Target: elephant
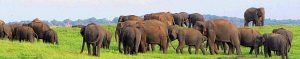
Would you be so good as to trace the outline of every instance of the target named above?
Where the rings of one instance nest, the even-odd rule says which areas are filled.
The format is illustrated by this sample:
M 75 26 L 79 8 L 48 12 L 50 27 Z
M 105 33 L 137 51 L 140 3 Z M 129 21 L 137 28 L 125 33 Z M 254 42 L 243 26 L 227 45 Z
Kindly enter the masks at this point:
M 102 48 L 106 48 L 109 49 L 110 44 L 112 36 L 112 35 L 109 31 L 105 31 L 105 37 L 102 44 Z
M 47 25 L 47 24 L 43 22 L 38 18 L 34 19 L 30 24 L 29 22 L 30 28 L 31 26 L 35 33 L 36 32 L 38 36 L 38 42 L 39 40 L 39 39 L 43 39 L 45 32 L 51 28 Z
M 51 29 L 49 30 L 47 30 L 44 35 L 43 42 L 47 43 L 58 44 L 58 37 L 56 31 L 55 31 Z
M 188 45 L 189 47 L 188 52 L 189 50 L 189 54 L 193 53 L 191 51 L 192 46 L 196 47 L 195 48 L 195 54 L 198 54 L 199 47 L 200 48 L 204 56 L 205 54 L 205 48 L 203 44 L 204 42 L 207 38 L 201 34 L 201 32 L 193 28 L 181 29 L 179 29 L 175 26 L 168 26 L 169 36 L 172 39 L 170 40 L 178 39 L 179 43 L 179 45 L 176 50 L 176 53 L 180 53 L 179 52 L 182 54 L 183 53 L 183 49 L 185 45 Z
M 138 27 L 138 29 L 139 27 L 142 33 L 143 33 L 142 35 L 142 39 L 141 41 L 144 42 L 143 40 L 146 40 L 146 43 L 147 44 L 151 44 L 152 48 L 152 50 L 154 50 L 153 46 L 155 45 L 153 44 L 159 44 L 161 49 L 163 50 L 163 53 L 167 53 L 168 45 L 168 44 L 170 40 L 168 37 L 169 37 L 168 35 L 168 31 L 167 26 L 166 24 L 157 20 L 143 20 L 145 21 L 140 21 L 136 23 Z M 141 44 L 142 45 L 143 47 L 143 44 Z M 145 47 L 146 46 L 148 45 L 145 45 Z
M 192 13 L 194 14 L 189 14 L 188 16 L 189 22 L 189 26 L 190 28 L 194 26 L 196 22 L 196 21 L 200 21 L 204 22 L 205 21 L 203 15 L 202 15 L 198 13 Z
M 174 19 L 172 14 L 169 12 L 161 12 L 157 13 L 153 13 L 144 15 L 144 20 L 158 20 L 162 22 L 168 26 L 171 25 L 175 25 Z
M 287 40 L 288 44 L 289 42 L 289 47 L 288 51 L 290 51 L 291 46 L 293 38 L 293 33 L 291 31 L 287 30 L 284 28 L 276 28 L 278 29 L 273 29 L 272 33 L 275 33 L 283 35 Z
M 101 55 L 98 53 L 100 52 L 100 48 L 102 45 L 103 40 L 105 35 L 105 33 L 104 29 L 100 26 L 99 26 L 94 23 L 92 23 L 88 24 L 88 25 L 84 27 L 85 28 L 80 31 L 82 31 L 81 34 L 83 37 L 83 39 L 81 51 L 80 53 L 82 53 L 84 49 L 84 45 L 85 43 L 87 44 L 88 54 L 90 55 L 97 56 Z M 91 52 L 90 44 L 91 45 L 92 45 L 93 50 L 92 51 L 94 52 Z
M 20 41 L 20 42 L 23 41 L 28 41 L 32 43 L 34 42 L 34 38 L 38 38 L 37 34 L 36 34 L 32 28 L 27 26 L 20 26 L 16 27 L 13 33 L 14 38 Z
M 262 34 L 264 35 L 262 36 L 257 37 L 256 42 L 255 46 L 256 44 L 257 45 L 263 44 L 264 48 L 264 51 L 265 57 L 271 57 L 271 51 L 275 51 L 279 53 L 280 56 L 281 54 L 282 58 L 283 59 L 288 59 L 288 47 L 290 46 L 287 40 L 284 35 L 273 33 L 264 33 L 266 34 Z M 258 47 L 256 46 L 255 49 L 258 49 Z M 256 53 L 256 58 L 258 54 L 259 53 Z
M 184 12 L 179 12 L 181 13 L 176 13 L 172 14 L 174 19 L 175 24 L 181 26 L 183 26 L 185 24 L 187 27 L 189 23 L 188 18 L 188 13 Z
M 12 28 L 7 24 L 3 24 L 5 25 L 0 25 L 0 38 L 7 38 L 11 40 L 12 38 Z
M 117 42 L 118 40 L 118 44 L 119 52 L 122 53 L 123 52 L 121 48 L 121 45 L 123 41 L 122 42 L 122 38 L 119 38 L 122 36 L 120 34 L 123 32 L 121 31 L 122 29 L 127 27 L 127 26 L 136 24 L 138 21 L 142 21 L 142 19 L 140 18 L 135 18 L 135 16 L 130 16 L 132 17 L 127 17 L 126 21 L 120 22 L 119 21 L 115 30 L 115 38 Z M 145 51 L 145 47 L 140 47 L 143 48 L 143 52 L 147 52 Z M 144 41 L 144 40 L 143 40 L 142 44 L 146 43 Z M 123 18 L 122 19 L 126 16 L 122 16 Z M 140 45 L 142 46 L 144 45 Z M 120 17 L 121 19 L 121 16 Z
M 138 50 L 139 50 L 139 46 L 141 41 L 141 35 L 142 37 L 141 33 L 142 34 L 140 30 L 135 26 L 133 25 L 129 25 L 131 26 L 127 26 L 127 27 L 123 29 L 121 34 L 122 36 L 120 37 L 124 40 L 121 41 L 123 41 L 123 45 L 124 49 L 122 50 L 124 50 L 124 54 L 137 54 Z
M 255 46 L 256 41 L 255 41 L 257 37 L 261 36 L 261 34 L 256 30 L 249 28 L 239 28 L 240 34 L 240 42 L 242 46 L 249 47 L 251 48 L 249 54 L 252 54 L 252 52 Z M 259 50 L 259 47 L 263 45 L 257 45 L 258 49 L 256 50 Z
M 263 26 L 264 24 L 265 12 L 263 6 L 262 8 L 258 8 L 250 7 L 252 8 L 248 8 L 244 13 L 244 17 L 245 21 L 244 25 L 245 27 L 249 25 L 247 24 L 252 21 L 253 22 L 252 25 L 255 26 L 253 25 L 258 26 Z
M 211 55 L 212 54 L 218 54 L 217 49 L 217 42 L 222 42 L 228 44 L 229 48 L 229 53 L 227 54 L 232 54 L 234 49 L 235 48 L 238 55 L 240 55 L 241 54 L 240 47 L 239 35 L 239 31 L 237 27 L 238 26 L 236 26 L 228 21 L 229 20 L 221 19 L 213 19 L 205 22 L 205 27 L 204 27 L 205 29 L 203 33 L 205 33 L 202 35 L 204 35 L 208 38 L 208 42 L 207 40 L 209 47 Z M 198 28 L 197 30 L 202 30 Z

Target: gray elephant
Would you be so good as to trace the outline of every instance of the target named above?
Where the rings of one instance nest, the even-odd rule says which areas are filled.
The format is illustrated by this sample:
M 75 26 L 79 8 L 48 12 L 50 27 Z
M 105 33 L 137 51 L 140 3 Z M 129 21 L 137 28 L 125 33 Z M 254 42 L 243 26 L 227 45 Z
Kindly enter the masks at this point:
M 112 36 L 111 32 L 107 31 L 105 31 L 105 37 L 102 44 L 102 48 L 110 49 L 109 48 Z
M 176 50 L 176 53 L 183 53 L 183 49 L 186 44 L 187 46 L 188 44 L 189 48 L 188 50 L 190 54 L 192 53 L 191 50 L 192 47 L 195 47 L 195 55 L 196 53 L 197 55 L 200 48 L 204 56 L 205 54 L 205 48 L 203 44 L 204 42 L 207 38 L 201 34 L 201 32 L 197 30 L 192 28 L 182 29 L 178 29 L 177 26 L 169 26 L 168 28 L 169 38 L 170 36 L 171 40 L 178 39 L 179 43 L 179 45 Z
M 58 44 L 58 37 L 56 31 L 55 31 L 51 29 L 50 29 L 46 31 L 44 35 L 43 42 L 47 43 Z
M 189 22 L 189 26 L 190 28 L 194 26 L 195 25 L 197 21 L 201 21 L 204 22 L 205 21 L 203 15 L 202 15 L 198 13 L 192 13 L 194 14 L 189 14 L 189 18 L 188 16 Z
M 188 13 L 184 12 L 179 12 L 181 13 L 176 13 L 172 14 L 174 19 L 175 24 L 181 26 L 186 25 L 187 27 L 189 23 L 188 18 Z
M 241 54 L 240 48 L 239 31 L 237 27 L 238 26 L 236 26 L 228 21 L 224 19 L 214 19 L 212 20 L 206 21 L 205 23 L 205 27 L 204 27 L 205 29 L 203 33 L 205 33 L 202 35 L 204 35 L 208 38 L 208 42 L 211 54 L 218 54 L 217 51 L 218 51 L 217 48 L 217 42 L 223 42 L 227 44 L 228 44 L 229 48 L 229 54 L 232 54 L 234 49 L 235 48 L 238 55 Z M 201 30 L 200 26 L 197 30 Z
M 261 36 L 261 34 L 256 30 L 249 28 L 239 28 L 240 34 L 240 42 L 242 46 L 249 47 L 251 48 L 249 54 L 252 54 L 252 52 L 254 49 L 256 41 L 255 41 L 257 37 Z M 257 45 L 259 47 L 263 45 Z M 260 48 L 256 49 L 259 50 L 259 49 Z
M 137 24 L 143 34 L 142 35 L 142 41 L 145 40 L 146 40 L 146 44 L 151 44 L 152 47 L 155 44 L 159 44 L 161 49 L 163 50 L 163 53 L 167 53 L 168 45 L 169 41 L 168 43 L 169 40 L 167 25 L 164 23 L 160 21 L 156 20 L 146 20 L 138 22 L 137 23 Z M 142 46 L 144 45 L 142 44 L 141 44 Z
M 87 44 L 88 52 L 89 55 L 98 56 L 99 56 L 100 48 L 102 45 L 103 40 L 105 35 L 105 33 L 104 29 L 100 26 L 99 26 L 94 23 L 90 23 L 81 30 L 82 31 L 81 33 L 83 37 L 82 47 L 81 49 L 81 53 L 83 52 L 85 43 Z M 91 46 L 90 46 L 91 44 L 93 48 L 92 52 L 93 51 L 92 53 L 91 50 Z
M 12 38 L 12 29 L 9 25 L 5 24 L 4 25 L 0 25 L 0 38 L 7 38 L 11 40 Z
M 271 51 L 279 52 L 277 53 L 282 56 L 282 59 L 288 59 L 288 49 L 289 45 L 287 40 L 283 35 L 274 33 L 267 33 L 262 36 L 258 37 L 257 36 L 255 47 L 256 51 L 258 52 L 258 46 L 257 45 L 263 44 L 264 48 L 264 51 L 265 57 L 271 57 Z M 257 53 L 256 52 L 256 56 L 259 54 Z
M 264 8 L 256 8 L 253 7 L 249 8 L 245 11 L 244 16 L 245 21 L 243 22 L 245 22 L 244 25 L 244 26 L 248 26 L 248 23 L 252 21 L 253 22 L 252 25 L 255 26 L 253 25 L 258 26 L 263 26 L 264 24 L 265 13 Z
M 273 29 L 272 33 L 275 33 L 283 35 L 287 40 L 290 46 L 288 51 L 290 51 L 291 46 L 293 38 L 293 33 L 290 31 L 283 28 L 276 28 L 278 29 Z
M 120 37 L 124 40 L 121 41 L 123 41 L 123 45 L 124 49 L 122 50 L 124 50 L 124 54 L 137 54 L 141 40 L 141 34 L 142 34 L 140 30 L 134 25 L 129 25 L 131 26 L 127 26 L 127 27 L 123 29 L 121 34 L 122 36 Z

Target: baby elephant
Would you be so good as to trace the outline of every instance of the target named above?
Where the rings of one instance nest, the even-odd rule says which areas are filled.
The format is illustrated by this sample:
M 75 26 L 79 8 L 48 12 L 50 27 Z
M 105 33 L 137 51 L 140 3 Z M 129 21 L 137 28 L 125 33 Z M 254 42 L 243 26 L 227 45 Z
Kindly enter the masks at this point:
M 195 54 L 198 54 L 199 47 L 200 48 L 204 56 L 205 54 L 205 49 L 202 43 L 204 43 L 204 42 L 207 38 L 201 34 L 201 32 L 195 29 L 191 28 L 183 29 L 179 29 L 175 26 L 171 26 L 167 29 L 169 30 L 169 35 L 172 40 L 177 39 L 178 39 L 179 43 L 179 45 L 176 50 L 176 53 L 183 53 L 183 49 L 185 45 L 188 45 L 189 46 L 188 50 L 190 55 L 192 53 L 191 50 L 192 46 L 196 47 L 195 48 Z
M 51 30 L 47 30 L 45 33 L 43 40 L 43 42 L 47 43 L 58 44 L 58 38 L 57 34 L 54 30 L 50 29 Z
M 271 51 L 275 51 L 279 53 L 282 57 L 282 59 L 288 59 L 288 49 L 289 45 L 288 42 L 284 36 L 279 34 L 273 33 L 269 33 L 271 34 L 265 34 L 262 36 L 258 37 L 257 41 L 256 39 L 256 44 L 263 44 L 264 46 L 264 51 L 265 57 L 271 57 Z M 257 54 L 256 55 L 257 57 Z
M 129 26 L 127 27 L 122 30 L 121 37 L 123 39 L 122 42 L 123 40 L 124 54 L 137 54 L 139 47 L 141 39 L 141 31 L 137 28 L 134 26 Z
M 112 36 L 112 35 L 109 31 L 105 31 L 105 36 L 103 40 L 103 42 L 101 47 L 104 48 L 109 49 L 110 44 Z

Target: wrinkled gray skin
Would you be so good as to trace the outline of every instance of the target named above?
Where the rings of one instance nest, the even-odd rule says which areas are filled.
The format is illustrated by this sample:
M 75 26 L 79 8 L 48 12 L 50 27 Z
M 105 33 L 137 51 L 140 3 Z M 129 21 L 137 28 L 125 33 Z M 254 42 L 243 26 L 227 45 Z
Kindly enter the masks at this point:
M 3 38 L 1 39 L 6 38 L 7 38 L 11 40 L 12 38 L 12 29 L 9 25 L 5 24 L 4 25 L 0 25 L 0 38 Z
M 263 44 L 264 48 L 264 51 L 265 57 L 271 57 L 271 51 L 274 51 L 278 53 L 282 56 L 282 59 L 288 59 L 288 49 L 289 45 L 287 40 L 283 35 L 274 33 L 269 33 L 265 34 L 263 36 L 257 37 L 255 46 L 256 52 L 256 58 L 258 54 L 257 52 L 258 52 L 257 48 L 258 50 L 258 45 L 259 45 Z
M 80 31 L 82 31 L 81 33 L 83 37 L 83 39 L 81 53 L 83 52 L 85 43 L 87 44 L 88 52 L 89 55 L 97 56 L 101 55 L 99 54 L 100 50 L 99 52 L 101 45 L 102 47 L 103 38 L 104 40 L 105 33 L 104 29 L 100 26 L 96 25 L 95 23 L 91 23 L 84 27 L 85 28 Z M 94 52 L 92 52 L 91 53 L 91 49 L 90 45 L 92 45 L 93 49 L 92 51 Z
M 232 54 L 235 48 L 238 55 L 241 54 L 240 48 L 239 33 L 237 26 L 236 26 L 228 21 L 224 19 L 214 19 L 212 20 L 206 21 L 205 23 L 205 27 L 203 27 L 207 30 L 203 32 L 204 34 L 202 35 L 204 35 L 208 38 L 208 42 L 211 54 L 218 54 L 217 43 L 218 42 L 223 42 L 227 44 L 228 44 L 229 48 L 229 53 L 227 54 Z M 198 28 L 197 30 L 199 30 Z
M 204 42 L 207 38 L 201 34 L 201 32 L 195 29 L 191 28 L 183 29 L 179 29 L 175 26 L 169 26 L 168 29 L 169 33 L 168 31 L 170 39 L 173 40 L 178 39 L 179 43 L 179 45 L 176 50 L 176 53 L 181 53 L 181 54 L 183 53 L 183 49 L 186 44 L 187 46 L 188 44 L 189 48 L 188 50 L 190 54 L 192 53 L 191 50 L 192 47 L 195 47 L 195 55 L 196 53 L 197 55 L 200 48 L 204 56 L 205 54 L 205 48 L 203 44 Z
M 184 12 L 179 12 L 181 13 L 176 13 L 172 14 L 174 19 L 175 24 L 180 26 L 184 26 L 185 24 L 187 27 L 189 23 L 188 18 L 188 13 Z
M 58 44 L 58 38 L 57 34 L 54 30 L 50 29 L 51 30 L 46 31 L 43 39 L 43 42 L 47 43 Z
M 244 16 L 245 21 L 243 22 L 245 22 L 244 25 L 246 28 L 248 25 L 248 23 L 252 21 L 252 23 L 253 21 L 252 26 L 256 25 L 254 26 L 263 26 L 264 24 L 265 13 L 264 8 L 256 8 L 253 7 L 249 8 L 245 11 Z
M 287 40 L 289 44 L 290 47 L 289 48 L 288 53 L 290 50 L 293 38 L 293 33 L 290 31 L 283 28 L 276 28 L 278 29 L 273 29 L 273 31 L 271 32 L 283 35 Z
M 124 54 L 137 54 L 139 47 L 141 39 L 141 34 L 142 34 L 140 30 L 135 26 L 127 26 L 127 27 L 123 29 L 121 34 L 122 36 L 121 37 L 123 40 Z
M 105 32 L 105 37 L 102 44 L 102 48 L 110 49 L 109 48 L 110 44 L 112 36 L 112 35 L 109 31 L 105 31 L 106 33 Z
M 253 29 L 249 28 L 239 28 L 240 34 L 240 42 L 242 46 L 249 47 L 251 48 L 249 54 L 252 54 L 253 49 L 254 51 L 254 46 L 256 42 L 257 41 L 255 41 L 257 37 L 261 36 L 261 34 L 257 31 Z M 262 46 L 263 45 L 258 45 L 258 47 Z M 259 49 L 260 48 L 256 49 L 259 50 Z
M 201 21 L 204 22 L 205 20 L 204 21 L 204 16 L 198 13 L 192 13 L 194 14 L 189 14 L 189 18 L 188 16 L 189 22 L 189 26 L 190 28 L 194 26 L 195 25 L 197 21 Z
M 18 26 L 20 27 L 16 27 L 14 31 L 14 38 L 20 41 L 20 42 L 23 41 L 27 41 L 33 43 L 34 42 L 34 38 L 37 38 L 37 35 L 31 27 L 25 26 Z

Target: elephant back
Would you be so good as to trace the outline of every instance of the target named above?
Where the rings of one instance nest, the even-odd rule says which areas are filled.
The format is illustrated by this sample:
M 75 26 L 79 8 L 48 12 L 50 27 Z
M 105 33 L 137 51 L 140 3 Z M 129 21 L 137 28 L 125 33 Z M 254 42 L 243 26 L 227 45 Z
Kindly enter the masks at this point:
M 0 20 L 0 25 L 4 25 L 6 23 L 2 20 Z
M 146 14 L 144 17 L 145 20 L 158 20 L 162 22 L 167 25 L 174 25 L 174 19 L 172 14 L 167 12 L 162 12 L 158 13 Z
M 36 32 L 39 38 L 39 39 L 43 39 L 44 35 L 45 32 L 51 28 L 46 24 L 42 22 L 32 22 L 31 24 L 30 22 L 30 27 L 32 27 L 34 31 L 35 32 Z

